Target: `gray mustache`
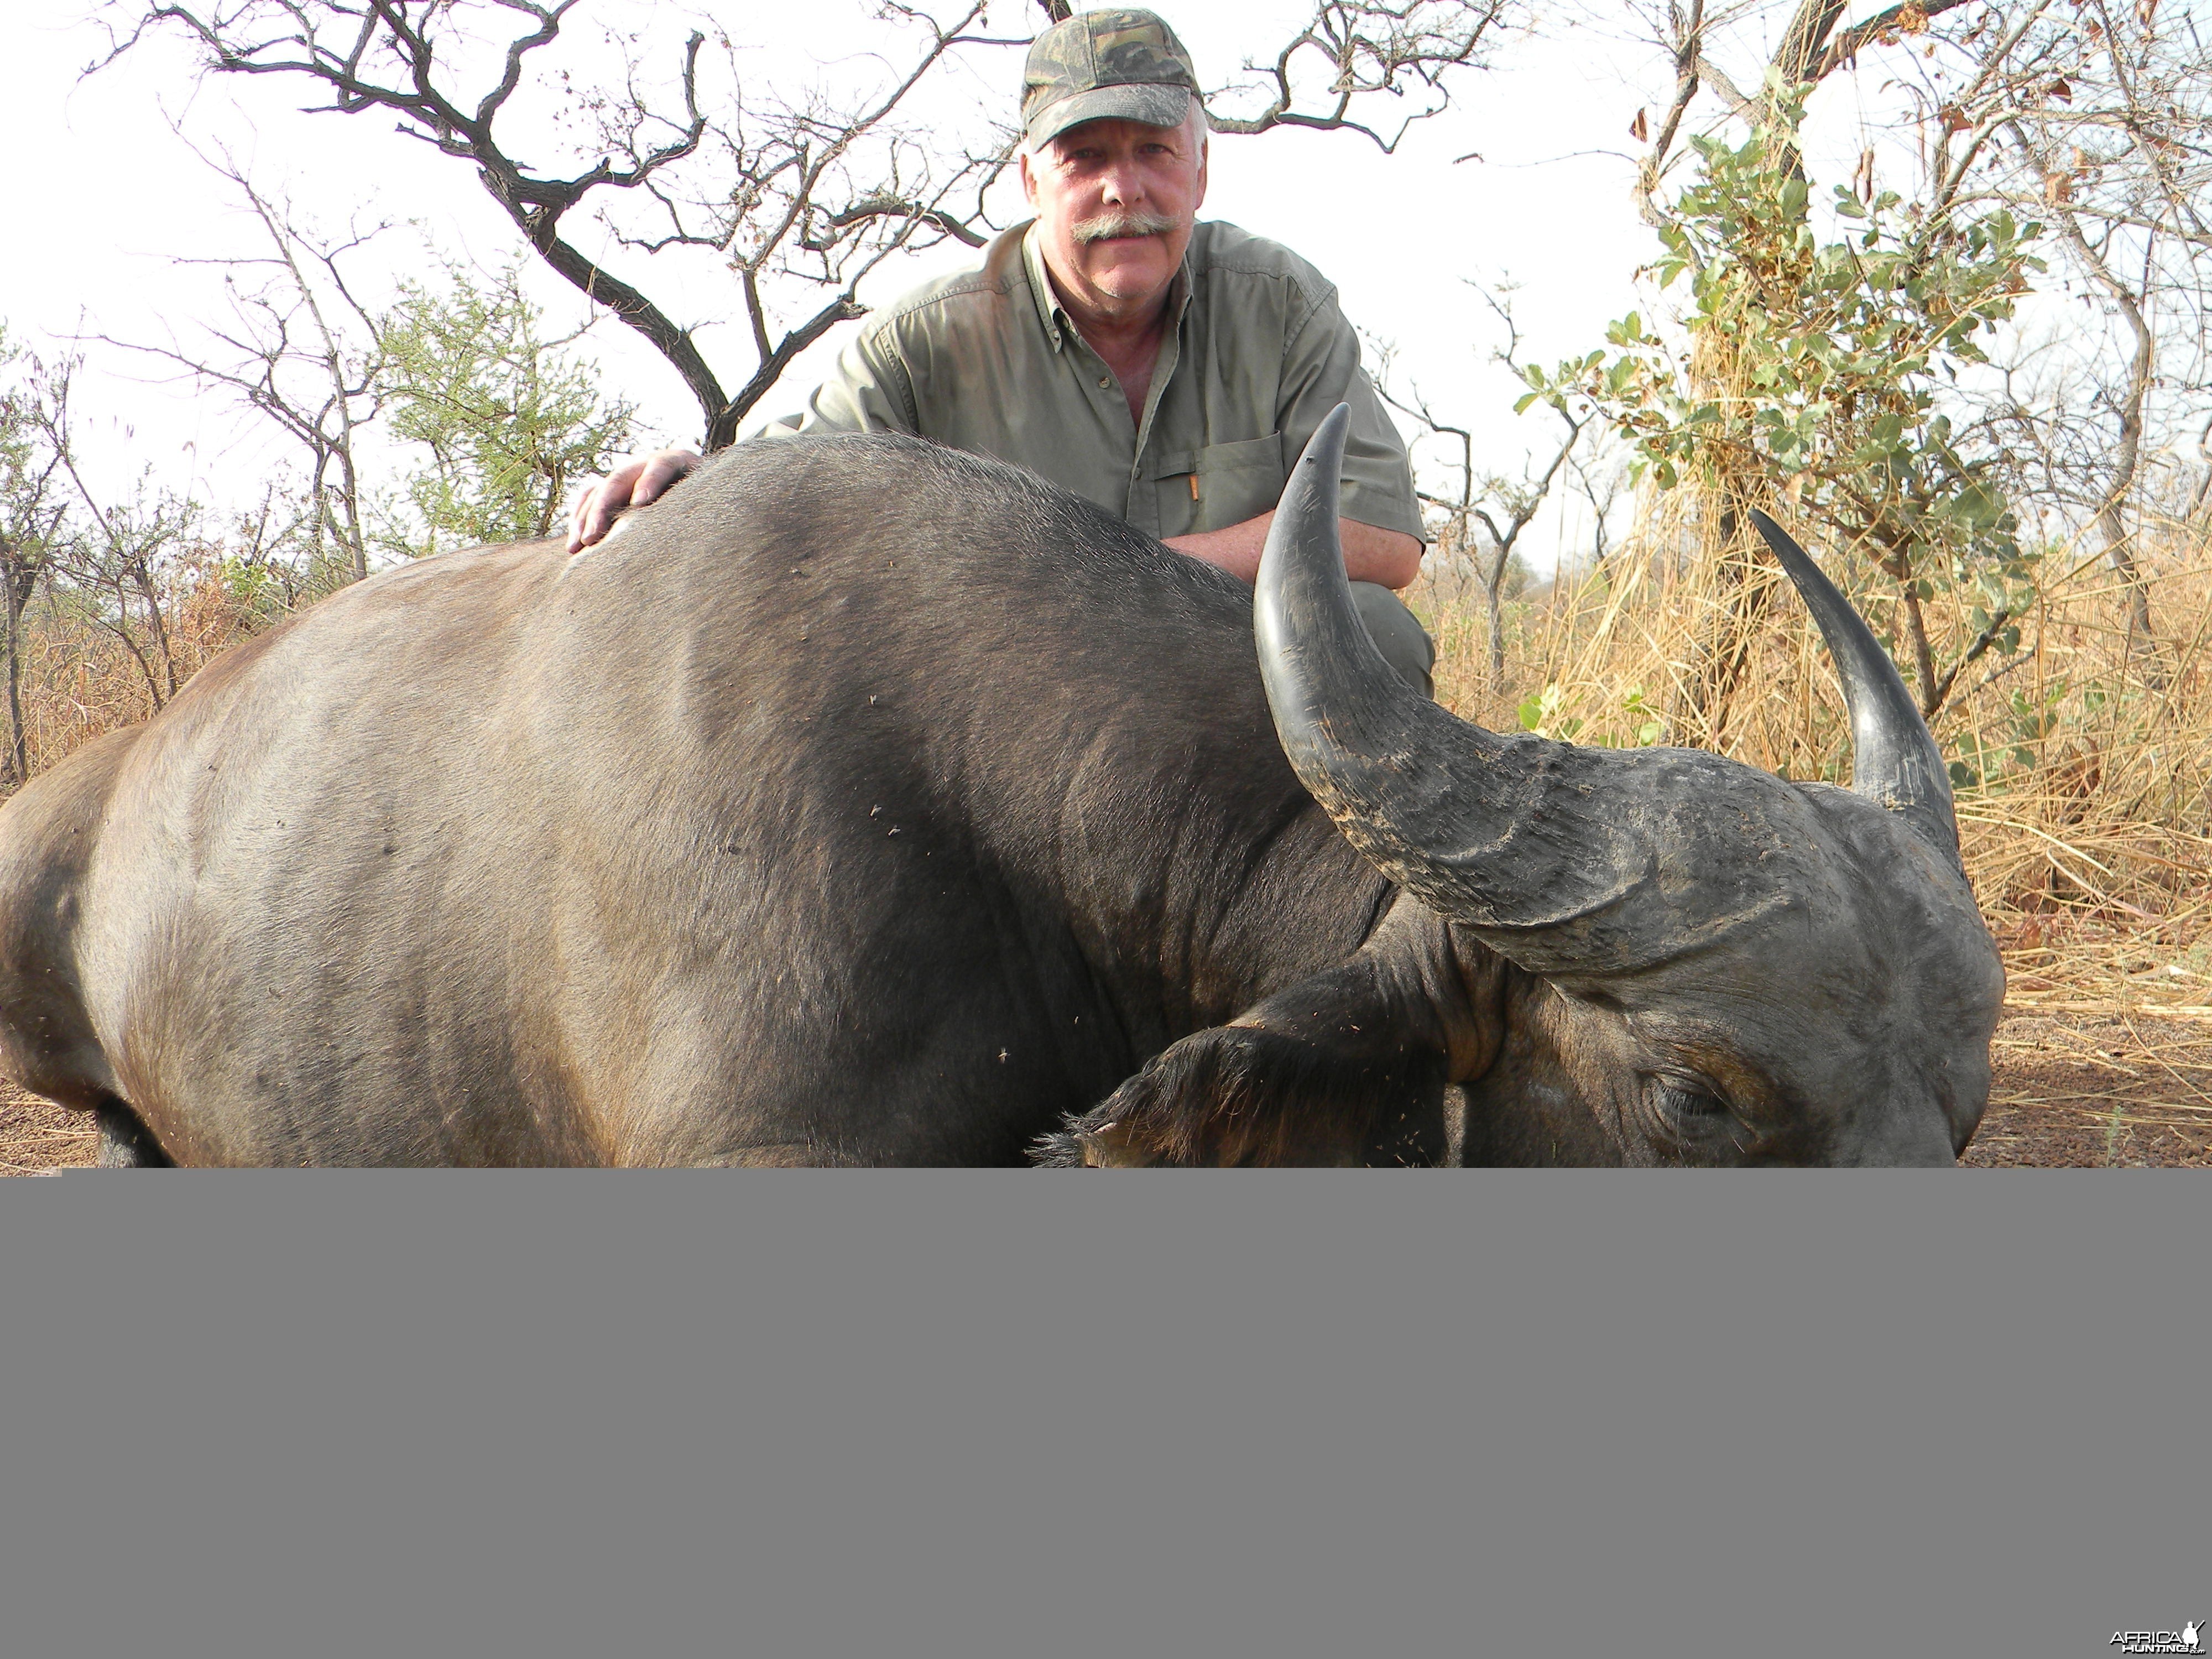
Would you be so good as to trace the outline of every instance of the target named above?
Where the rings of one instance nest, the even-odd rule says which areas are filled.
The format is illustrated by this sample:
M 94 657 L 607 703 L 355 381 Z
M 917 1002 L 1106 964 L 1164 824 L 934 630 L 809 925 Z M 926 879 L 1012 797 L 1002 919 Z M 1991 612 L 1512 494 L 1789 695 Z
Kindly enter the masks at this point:
M 1150 213 L 1114 212 L 1079 220 L 1071 228 L 1077 241 L 1085 244 L 1113 237 L 1164 235 L 1178 228 L 1178 220 Z

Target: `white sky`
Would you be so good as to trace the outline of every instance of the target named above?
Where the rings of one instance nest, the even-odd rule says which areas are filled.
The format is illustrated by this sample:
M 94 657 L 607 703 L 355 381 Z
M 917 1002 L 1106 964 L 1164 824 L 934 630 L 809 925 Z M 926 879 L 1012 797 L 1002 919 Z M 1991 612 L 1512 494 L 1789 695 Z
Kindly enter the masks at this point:
M 1543 362 L 1601 344 L 1604 324 L 1637 304 L 1632 273 L 1656 248 L 1632 210 L 1628 128 L 1638 106 L 1663 104 L 1672 68 L 1633 40 L 1625 9 L 1620 33 L 1561 22 L 1534 38 L 1498 43 L 1499 71 L 1463 75 L 1449 113 L 1419 127 L 1393 157 L 1352 133 L 1216 137 L 1206 213 L 1288 243 L 1334 279 L 1353 322 L 1400 348 L 1400 374 L 1482 439 L 1485 467 L 1512 471 L 1530 447 L 1552 444 L 1550 415 L 1511 416 L 1520 387 L 1486 361 L 1499 334 L 1472 283 L 1519 283 L 1513 301 L 1528 355 Z M 182 336 L 219 304 L 218 270 L 179 262 L 261 250 L 228 190 L 169 130 L 170 117 L 198 143 L 228 148 L 266 193 L 289 194 L 329 229 L 354 218 L 415 220 L 438 246 L 493 265 L 517 246 L 512 229 L 465 165 L 392 132 L 392 117 L 301 112 L 311 88 L 279 77 L 195 77 L 184 49 L 167 44 L 82 80 L 105 36 L 66 14 L 12 1 L 0 17 L 0 144 L 17 158 L 9 185 L 9 257 L 0 262 L 0 315 L 16 341 L 48 351 L 75 333 L 152 342 Z M 149 367 L 93 341 L 78 392 L 85 459 L 118 489 L 142 467 L 220 506 L 246 500 L 277 448 L 215 394 L 149 383 Z M 1301 0 L 1188 0 L 1159 7 L 1194 52 L 1203 81 L 1219 83 L 1256 45 L 1283 40 L 1308 9 Z M 690 395 L 659 356 L 610 319 L 590 337 L 610 384 L 641 404 L 657 434 L 689 443 L 699 424 Z M 875 274 L 862 296 L 880 304 L 921 277 L 975 257 L 950 245 Z M 793 368 L 760 415 L 798 406 L 845 337 L 841 330 Z M 970 96 L 1012 112 L 1019 52 L 981 55 Z M 1534 562 L 1587 539 L 1587 514 L 1569 504 L 1526 538 Z M 689 323 L 740 316 L 735 294 L 691 280 L 680 292 Z M 662 31 L 677 10 L 629 0 L 593 0 L 586 11 Z M 854 21 L 817 37 L 866 41 L 863 9 L 850 0 L 816 0 L 804 10 L 814 27 L 842 4 Z M 747 378 L 738 335 L 702 339 L 727 386 Z M 995 0 L 995 33 L 1030 34 L 1039 16 L 1033 3 Z M 657 297 L 663 281 L 650 261 L 616 250 L 605 262 Z M 706 4 L 733 33 L 761 29 L 761 7 Z M 562 317 L 579 313 L 572 289 L 547 275 L 532 289 Z M 763 62 L 803 76 L 805 60 L 784 41 L 763 46 Z M 420 260 L 421 240 L 403 231 L 380 244 L 400 265 Z M 572 240 L 585 240 L 581 211 L 566 222 Z

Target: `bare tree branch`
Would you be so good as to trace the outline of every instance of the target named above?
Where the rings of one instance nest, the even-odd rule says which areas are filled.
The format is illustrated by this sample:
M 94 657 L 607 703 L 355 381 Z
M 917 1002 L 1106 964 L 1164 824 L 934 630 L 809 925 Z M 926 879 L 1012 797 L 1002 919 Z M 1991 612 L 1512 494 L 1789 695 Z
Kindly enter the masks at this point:
M 1526 472 L 1517 480 L 1494 474 L 1479 475 L 1474 467 L 1472 431 L 1438 417 L 1415 386 L 1401 395 L 1392 386 L 1394 351 L 1376 343 L 1376 387 L 1387 403 L 1421 423 L 1432 434 L 1454 441 L 1458 451 L 1459 491 L 1455 498 L 1418 492 L 1422 501 L 1440 510 L 1443 517 L 1438 550 L 1441 558 L 1468 557 L 1486 603 L 1490 676 L 1494 690 L 1504 689 L 1503 614 L 1505 584 L 1518 538 L 1540 512 L 1592 416 L 1587 411 L 1578 418 L 1560 400 L 1552 404 L 1567 431 L 1548 463 L 1532 478 Z M 1510 306 L 1486 290 L 1478 290 L 1505 330 L 1506 343 L 1492 353 L 1492 360 L 1521 377 L 1518 329 Z M 1481 524 L 1490 545 L 1479 555 L 1471 547 L 1471 526 Z
M 635 47 L 609 35 L 605 57 L 621 64 L 621 75 L 571 80 L 559 70 L 579 0 L 106 0 L 112 63 L 156 34 L 179 34 L 195 45 L 207 74 L 275 77 L 313 92 L 315 111 L 395 117 L 398 133 L 471 167 L 507 219 L 546 266 L 648 341 L 692 393 L 710 448 L 728 441 L 804 346 L 865 311 L 860 285 L 893 254 L 949 239 L 978 248 L 998 229 L 984 212 L 985 196 L 1016 153 L 1011 126 L 950 141 L 915 95 L 957 57 L 1025 43 L 977 34 L 985 0 L 874 0 L 875 15 L 902 36 L 904 48 L 839 65 L 843 88 L 805 87 L 785 76 L 771 88 L 738 42 L 694 30 L 683 42 Z M 1482 63 L 1485 46 L 1524 0 L 1316 0 L 1310 20 L 1259 76 L 1265 102 L 1255 112 L 1224 106 L 1212 117 L 1216 131 L 1260 132 L 1283 126 L 1358 131 L 1391 150 L 1411 123 L 1446 106 L 1451 76 Z M 751 362 L 741 371 L 710 363 L 696 326 L 675 313 L 645 269 L 651 256 L 674 252 L 713 256 L 736 279 Z M 526 125 L 520 89 L 560 77 L 568 125 L 552 132 Z M 595 258 L 572 226 L 584 206 L 595 210 L 618 253 Z M 1385 96 L 1406 110 L 1395 129 L 1364 124 L 1359 111 Z M 1060 0 L 1039 0 L 1048 21 L 1068 15 Z
M 688 328 L 636 283 L 586 254 L 565 230 L 568 216 L 599 193 L 651 192 L 667 208 L 720 201 L 725 212 L 705 234 L 684 226 L 650 246 L 717 245 L 738 270 L 830 287 L 832 321 L 862 314 L 854 284 L 890 252 L 926 232 L 980 245 L 984 239 L 948 200 L 963 185 L 980 193 L 1011 155 L 1008 147 L 957 161 L 950 177 L 929 183 L 920 133 L 885 126 L 915 88 L 951 52 L 976 42 L 963 32 L 983 15 L 981 0 L 965 0 L 948 26 L 915 7 L 887 3 L 884 14 L 923 34 L 915 55 L 883 92 L 848 112 L 817 100 L 770 112 L 771 132 L 758 148 L 724 137 L 707 156 L 711 124 L 701 86 L 706 36 L 692 31 L 674 64 L 672 106 L 645 90 L 632 64 L 619 93 L 579 92 L 579 106 L 599 112 L 599 154 L 569 172 L 541 170 L 524 159 L 521 137 L 507 134 L 509 105 L 537 56 L 558 41 L 578 0 L 228 0 L 144 6 L 142 0 L 108 0 L 107 12 L 134 20 L 113 32 L 110 63 L 157 28 L 179 29 L 199 45 L 210 73 L 288 76 L 323 89 L 334 112 L 389 112 L 399 118 L 398 131 L 474 166 L 485 189 L 539 258 L 566 281 L 643 336 L 681 377 L 698 405 L 711 443 L 726 442 L 783 366 L 820 331 L 818 302 L 781 341 L 752 331 L 757 362 L 734 398 Z M 470 29 L 511 15 L 522 25 L 501 43 L 495 76 L 469 91 Z M 744 80 L 727 53 L 733 106 L 744 118 Z M 861 145 L 872 142 L 877 178 L 854 171 Z M 901 184 L 919 171 L 921 190 Z
M 1413 123 L 1441 112 L 1449 103 L 1448 71 L 1480 64 L 1484 43 L 1519 8 L 1513 0 L 1319 0 L 1312 21 L 1266 65 L 1249 60 L 1244 68 L 1257 76 L 1270 95 L 1266 106 L 1250 117 L 1227 114 L 1214 107 L 1225 94 L 1208 97 L 1210 130 L 1226 134 L 1257 134 L 1281 126 L 1356 131 L 1368 137 L 1386 154 L 1392 153 Z M 1389 137 L 1348 115 L 1355 98 L 1381 92 L 1401 99 L 1415 87 L 1430 95 L 1404 118 Z M 1326 64 L 1328 76 L 1321 109 L 1301 109 L 1297 71 L 1310 62 Z
M 1803 44 L 1809 54 L 1801 60 L 1796 54 L 1796 42 L 1786 43 L 1792 55 L 1776 54 L 1778 65 L 1788 70 L 1801 62 L 1808 66 L 1795 78 L 1818 81 L 1843 67 L 1855 64 L 1857 54 L 1870 44 L 1887 44 L 1924 30 L 1930 19 L 1967 3 L 1969 0 L 1906 0 L 1829 37 L 1844 8 L 1835 0 L 1808 0 L 1802 18 L 1819 6 L 1825 16 L 1816 36 L 1808 24 Z

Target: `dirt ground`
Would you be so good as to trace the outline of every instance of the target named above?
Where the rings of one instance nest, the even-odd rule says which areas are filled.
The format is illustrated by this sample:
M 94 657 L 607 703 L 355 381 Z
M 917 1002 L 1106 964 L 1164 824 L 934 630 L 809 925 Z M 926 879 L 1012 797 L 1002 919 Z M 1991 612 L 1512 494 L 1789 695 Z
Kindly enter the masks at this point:
M 1990 1107 L 1963 1162 L 1972 1167 L 2172 1166 L 2212 1168 L 2212 1022 L 2142 1013 L 2086 1014 L 2018 1011 L 2002 1024 L 1994 1046 L 1995 1079 Z M 88 1119 L 0 1085 L 0 1176 L 29 1175 L 94 1164 L 97 1143 Z
M 2088 1015 L 2019 1011 L 2007 1017 L 1993 1044 L 1994 1079 L 1990 1108 L 1962 1162 L 1974 1167 L 2119 1165 L 2212 1168 L 2212 1022 L 2141 1012 Z

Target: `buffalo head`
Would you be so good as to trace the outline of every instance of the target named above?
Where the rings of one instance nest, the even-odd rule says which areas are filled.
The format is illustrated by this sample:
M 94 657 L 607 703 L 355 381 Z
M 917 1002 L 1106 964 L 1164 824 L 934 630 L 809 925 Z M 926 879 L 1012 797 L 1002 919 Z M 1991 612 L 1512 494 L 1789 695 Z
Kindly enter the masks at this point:
M 1257 581 L 1258 651 L 1278 732 L 1299 777 L 1357 848 L 1392 882 L 1516 970 L 1491 1065 L 1468 1083 L 1470 1161 L 1949 1164 L 1973 1134 L 1987 1099 L 1989 1041 L 2002 998 L 2003 972 L 1963 872 L 1944 763 L 1895 668 L 1858 615 L 1795 542 L 1763 515 L 1755 520 L 1818 622 L 1837 663 L 1854 726 L 1853 787 L 1790 782 L 1720 756 L 1677 749 L 1616 750 L 1484 731 L 1410 691 L 1375 653 L 1353 611 L 1335 532 L 1342 412 L 1317 432 L 1285 494 Z M 1515 1102 L 1512 1113 L 1486 1112 L 1492 1098 Z

